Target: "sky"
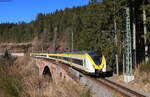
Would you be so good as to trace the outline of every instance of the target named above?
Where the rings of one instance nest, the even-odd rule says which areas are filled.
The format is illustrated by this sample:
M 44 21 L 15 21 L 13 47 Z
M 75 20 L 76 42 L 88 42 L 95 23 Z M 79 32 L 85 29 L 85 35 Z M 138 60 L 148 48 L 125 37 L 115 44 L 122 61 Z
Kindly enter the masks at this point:
M 62 9 L 62 10 L 66 8 L 71 8 L 75 6 L 78 6 L 87 5 L 89 0 L 0 0 L 0 23 L 7 23 L 5 22 L 17 23 L 18 21 L 22 21 L 29 22 L 33 20 L 35 20 L 37 14 L 40 13 L 48 13 L 53 12 L 57 9 Z

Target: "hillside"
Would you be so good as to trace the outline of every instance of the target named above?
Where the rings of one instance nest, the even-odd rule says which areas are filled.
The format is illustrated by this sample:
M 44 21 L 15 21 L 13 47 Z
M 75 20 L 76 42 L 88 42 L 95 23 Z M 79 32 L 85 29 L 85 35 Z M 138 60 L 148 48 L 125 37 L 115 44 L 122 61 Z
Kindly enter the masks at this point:
M 36 19 L 28 23 L 23 22 L 13 23 L 4 23 L 0 24 L 0 43 L 15 43 L 13 44 L 22 43 L 32 43 L 32 45 L 22 46 L 8 47 L 9 50 L 18 50 L 26 52 L 24 53 L 31 52 L 66 52 L 75 51 L 73 52 L 80 51 L 95 51 L 102 54 L 106 56 L 107 60 L 107 64 L 115 66 L 115 54 L 119 55 L 118 56 L 118 63 L 121 70 L 122 71 L 123 58 L 123 54 L 125 54 L 125 45 L 124 43 L 126 39 L 125 35 L 126 29 L 126 13 L 124 8 L 126 8 L 127 4 L 126 0 L 103 0 L 103 2 L 91 3 L 85 6 L 80 6 L 72 8 L 67 8 L 63 10 L 56 10 L 55 12 L 46 14 L 42 13 L 37 14 Z M 143 16 L 143 10 L 146 10 L 146 14 L 147 20 L 146 19 L 147 31 L 147 39 L 145 40 L 150 40 L 149 30 L 150 26 L 149 24 L 150 12 L 149 8 L 150 4 L 148 0 L 144 6 L 141 5 L 142 0 L 135 2 L 131 2 L 133 3 L 132 7 L 136 9 L 134 13 L 135 17 L 131 17 L 131 24 L 134 23 L 133 18 L 135 18 L 136 28 L 136 38 L 137 36 L 136 43 L 136 53 L 133 49 L 133 61 L 135 52 L 136 54 L 137 64 L 140 64 L 144 60 L 145 54 L 145 50 L 144 46 L 149 45 L 149 41 L 145 45 L 144 39 Z M 133 34 L 133 28 L 131 25 L 131 33 Z M 6 46 L 0 49 L 4 50 Z M 131 37 L 133 41 L 133 35 Z M 135 66 L 136 62 L 133 62 Z M 132 9 L 131 7 L 131 11 L 133 11 Z M 115 26 L 116 23 L 116 27 Z M 115 29 L 116 28 L 116 32 Z
M 44 14 L 40 13 L 37 16 L 35 20 L 30 22 L 31 23 L 20 22 L 16 24 L 12 23 L 6 23 L 0 24 L 0 42 L 3 43 L 11 42 L 18 43 L 32 42 L 32 47 L 34 48 L 29 47 L 25 47 L 31 52 L 32 50 L 35 52 L 42 52 L 40 51 L 49 52 L 55 52 L 53 51 L 60 52 L 71 51 L 72 40 L 73 38 L 74 51 L 80 51 L 91 50 L 99 52 L 103 52 L 108 58 L 108 62 L 111 63 L 114 58 L 112 54 L 112 52 L 116 52 L 114 41 L 114 33 L 112 33 L 114 28 L 114 21 L 113 17 L 114 13 L 112 8 L 113 6 L 113 1 L 106 0 L 105 2 L 97 3 L 92 3 L 88 5 L 71 8 L 67 8 L 63 10 L 57 10 L 53 13 Z M 117 26 L 119 30 L 120 30 L 124 29 L 123 24 L 123 19 L 121 15 L 117 13 L 116 17 L 118 18 L 117 21 Z M 118 0 L 118 3 L 116 7 L 119 8 L 125 3 Z M 120 38 L 117 40 L 121 40 L 121 36 Z
M 25 57 L 21 57 L 14 60 L 13 61 L 11 65 L 9 63 L 3 64 L 5 63 L 4 59 L 2 62 L 2 56 L 0 59 L 0 97 L 61 97 L 92 97 L 92 96 L 89 90 L 85 87 L 78 84 L 72 84 L 71 82 L 61 81 L 58 84 L 52 83 L 45 79 L 41 80 L 40 80 L 39 76 L 38 69 L 36 66 L 35 59 L 27 56 L 23 56 Z M 6 60 L 9 61 L 11 60 Z

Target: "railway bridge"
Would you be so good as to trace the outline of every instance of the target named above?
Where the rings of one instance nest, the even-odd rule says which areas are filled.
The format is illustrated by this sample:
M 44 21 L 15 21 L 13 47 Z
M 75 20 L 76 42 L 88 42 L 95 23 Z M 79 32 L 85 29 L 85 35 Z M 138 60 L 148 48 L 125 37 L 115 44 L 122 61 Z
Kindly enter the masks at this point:
M 115 94 L 115 96 L 124 97 L 148 97 L 150 94 L 146 94 L 142 92 L 126 86 L 122 84 L 119 84 L 112 80 L 108 78 L 97 78 L 88 76 L 80 72 L 66 64 L 57 60 L 50 59 L 46 57 L 35 57 L 34 59 L 36 60 L 36 64 L 39 70 L 39 75 L 41 79 L 46 78 L 44 77 L 49 77 L 50 81 L 57 84 L 58 83 L 61 81 L 67 81 L 75 84 L 79 83 L 84 85 L 90 88 L 93 93 L 99 97 L 114 97 Z
M 57 85 L 58 81 L 70 81 L 74 83 L 76 82 L 69 76 L 65 70 L 68 70 L 68 67 L 62 67 L 62 64 L 57 62 L 54 63 L 54 61 L 46 59 L 35 58 L 37 59 L 34 60 L 36 60 L 36 64 L 39 70 L 39 75 L 41 79 L 45 77 L 46 76 L 48 76 L 53 83 L 54 81 Z

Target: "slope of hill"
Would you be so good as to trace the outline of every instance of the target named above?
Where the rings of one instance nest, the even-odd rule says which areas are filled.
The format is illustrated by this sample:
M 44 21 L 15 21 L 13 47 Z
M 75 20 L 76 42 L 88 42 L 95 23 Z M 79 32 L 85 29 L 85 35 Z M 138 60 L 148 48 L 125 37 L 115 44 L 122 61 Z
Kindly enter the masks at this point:
M 53 51 L 54 47 L 53 44 L 55 44 L 55 51 L 59 52 L 60 51 L 71 51 L 72 40 L 73 38 L 74 50 L 74 51 L 78 51 L 91 50 L 95 51 L 102 52 L 107 56 L 108 60 L 109 63 L 113 61 L 109 61 L 110 59 L 113 60 L 114 56 L 113 58 L 112 52 L 116 52 L 114 41 L 112 41 L 114 38 L 114 33 L 111 33 L 114 28 L 113 23 L 114 25 L 114 20 L 113 18 L 114 14 L 113 5 L 113 1 L 109 0 L 104 1 L 106 2 L 97 3 L 93 3 L 86 6 L 82 6 L 71 8 L 67 8 L 64 10 L 57 10 L 53 13 L 44 14 L 40 13 L 37 15 L 36 20 L 29 22 L 31 23 L 20 22 L 17 24 L 10 23 L 6 23 L 0 24 L 0 42 L 13 42 L 17 43 L 24 42 L 33 42 L 33 49 L 31 46 L 27 49 L 36 51 Z M 123 29 L 122 23 L 123 25 L 122 17 L 118 15 L 115 16 L 119 19 L 117 19 L 117 25 L 118 29 Z M 116 7 L 120 8 L 123 3 L 118 3 L 120 2 L 119 0 Z
M 13 64 L 8 66 L 2 65 L 3 64 L 1 61 L 0 68 L 0 97 L 61 97 L 91 97 L 90 91 L 86 88 L 83 86 L 76 84 L 72 84 L 70 81 L 69 83 L 64 81 L 63 82 L 59 82 L 57 85 L 48 81 L 40 80 L 40 78 L 38 76 L 38 69 L 35 64 L 35 59 L 25 56 L 26 57 L 21 57 L 14 60 Z M 2 66 L 4 67 L 1 67 Z

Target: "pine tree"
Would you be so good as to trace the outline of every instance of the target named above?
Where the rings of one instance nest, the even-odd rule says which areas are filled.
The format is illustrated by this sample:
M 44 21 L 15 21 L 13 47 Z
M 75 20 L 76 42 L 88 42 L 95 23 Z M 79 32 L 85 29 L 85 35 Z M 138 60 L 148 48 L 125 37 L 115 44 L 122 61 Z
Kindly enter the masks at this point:
M 97 3 L 97 0 L 89 0 L 89 4 Z

